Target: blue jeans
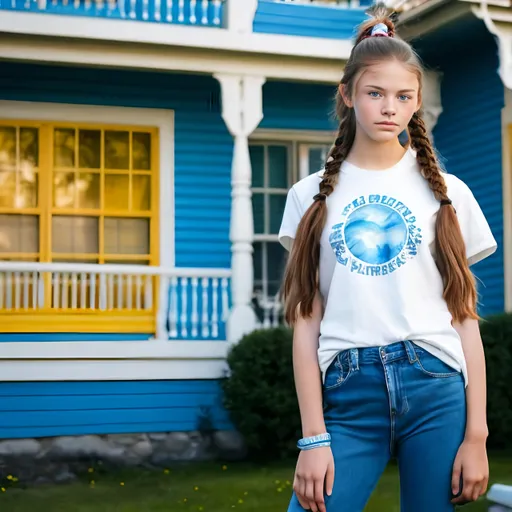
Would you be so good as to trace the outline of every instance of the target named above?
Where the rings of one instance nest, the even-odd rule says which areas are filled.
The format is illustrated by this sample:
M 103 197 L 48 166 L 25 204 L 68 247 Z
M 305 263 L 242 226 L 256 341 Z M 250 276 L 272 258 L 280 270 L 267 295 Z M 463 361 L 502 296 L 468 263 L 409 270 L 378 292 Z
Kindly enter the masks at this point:
M 327 371 L 324 386 L 324 416 L 327 429 L 332 438 L 331 444 L 335 465 L 335 480 L 332 495 L 326 498 L 327 512 L 362 512 L 390 458 L 397 457 L 400 477 L 400 500 L 402 512 L 451 512 L 455 507 L 450 503 L 452 467 L 459 447 L 463 440 L 466 421 L 466 402 L 463 375 L 408 340 L 381 347 L 345 350 L 338 355 Z M 304 511 L 294 494 L 287 512 L 300 512 Z

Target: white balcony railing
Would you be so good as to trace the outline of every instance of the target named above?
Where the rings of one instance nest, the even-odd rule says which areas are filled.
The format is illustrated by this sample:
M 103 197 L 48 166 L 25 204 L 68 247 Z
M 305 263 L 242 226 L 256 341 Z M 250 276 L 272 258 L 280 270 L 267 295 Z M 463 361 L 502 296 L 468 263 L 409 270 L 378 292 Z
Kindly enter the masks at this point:
M 93 331 L 102 332 L 102 325 L 109 325 L 110 332 L 155 332 L 158 339 L 225 339 L 225 323 L 229 310 L 229 282 L 232 271 L 222 269 L 168 268 L 134 265 L 108 265 L 61 263 L 0 262 L 0 332 L 25 332 L 28 320 L 33 321 L 32 333 L 38 325 L 52 325 L 52 318 L 57 322 L 64 323 L 67 316 L 84 325 L 84 319 L 93 324 L 99 320 L 101 325 L 94 327 Z

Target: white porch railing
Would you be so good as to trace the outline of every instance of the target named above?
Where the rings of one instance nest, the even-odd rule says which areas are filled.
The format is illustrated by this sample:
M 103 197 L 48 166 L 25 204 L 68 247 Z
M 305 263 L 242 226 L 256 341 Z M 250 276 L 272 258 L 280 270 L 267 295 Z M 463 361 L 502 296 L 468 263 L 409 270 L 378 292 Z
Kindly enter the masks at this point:
M 37 322 L 37 317 L 46 318 L 53 313 L 63 320 L 66 315 L 86 315 L 93 320 L 102 316 L 117 322 L 131 322 L 139 318 L 142 325 L 153 325 L 158 339 L 225 339 L 225 321 L 229 312 L 229 281 L 232 271 L 221 269 L 169 268 L 134 265 L 108 265 L 61 263 L 0 262 L 0 332 L 5 332 L 1 315 L 10 322 L 19 321 L 19 332 L 25 332 L 24 316 L 28 315 Z M 129 332 L 128 328 L 119 332 Z
M 311 5 L 328 6 L 332 7 L 347 8 L 360 8 L 360 0 L 273 0 L 274 2 L 279 3 L 289 3 Z M 363 0 L 363 5 L 369 5 L 368 1 L 364 2 Z

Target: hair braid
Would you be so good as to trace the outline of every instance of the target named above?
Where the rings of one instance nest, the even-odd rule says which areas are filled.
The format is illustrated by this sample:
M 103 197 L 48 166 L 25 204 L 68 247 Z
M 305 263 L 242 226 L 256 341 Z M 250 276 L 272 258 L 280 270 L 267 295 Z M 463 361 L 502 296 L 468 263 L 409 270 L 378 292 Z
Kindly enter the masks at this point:
M 326 198 L 333 192 L 337 182 L 342 162 L 347 156 L 355 137 L 355 115 L 352 109 L 348 108 L 339 98 L 338 105 L 338 115 L 341 119 L 336 140 L 325 163 L 324 174 L 319 186 L 319 193 L 314 196 L 314 201 L 302 218 L 297 229 L 297 235 L 287 262 L 283 286 L 283 293 L 285 300 L 285 320 L 292 325 L 296 320 L 298 315 L 305 317 L 311 316 L 314 298 L 318 287 L 317 271 L 319 267 L 320 253 L 320 241 L 327 216 Z
M 476 311 L 477 295 L 474 277 L 469 268 L 464 241 L 456 213 L 447 194 L 447 187 L 426 130 L 425 124 L 420 113 L 415 113 L 409 124 L 409 130 L 412 147 L 417 151 L 417 159 L 423 176 L 427 181 L 435 197 L 439 202 L 443 201 L 445 205 L 440 207 L 436 219 L 435 234 L 436 261 L 444 283 L 444 291 L 443 295 L 453 318 L 457 322 L 461 322 L 467 318 L 478 318 Z

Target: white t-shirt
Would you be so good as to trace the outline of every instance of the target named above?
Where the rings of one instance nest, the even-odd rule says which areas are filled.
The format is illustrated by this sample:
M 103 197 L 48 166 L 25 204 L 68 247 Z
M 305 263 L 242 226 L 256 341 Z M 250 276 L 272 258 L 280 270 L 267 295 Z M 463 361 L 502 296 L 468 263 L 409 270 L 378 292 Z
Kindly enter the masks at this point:
M 337 186 L 327 200 L 328 215 L 321 241 L 319 273 L 319 284 L 324 303 L 324 314 L 321 323 L 318 356 L 322 377 L 338 353 L 345 349 L 387 345 L 398 341 L 411 340 L 463 374 L 467 383 L 467 370 L 460 337 L 452 325 L 452 317 L 442 296 L 443 288 L 442 278 L 435 264 L 435 219 L 440 206 L 419 170 L 414 150 L 408 149 L 400 161 L 388 170 L 364 170 L 348 162 L 342 164 Z M 470 266 L 495 252 L 497 245 L 482 211 L 469 188 L 456 176 L 443 173 L 461 228 Z M 281 244 L 289 250 L 301 217 L 312 203 L 314 195 L 318 193 L 322 174 L 322 170 L 299 181 L 289 190 L 279 236 Z

